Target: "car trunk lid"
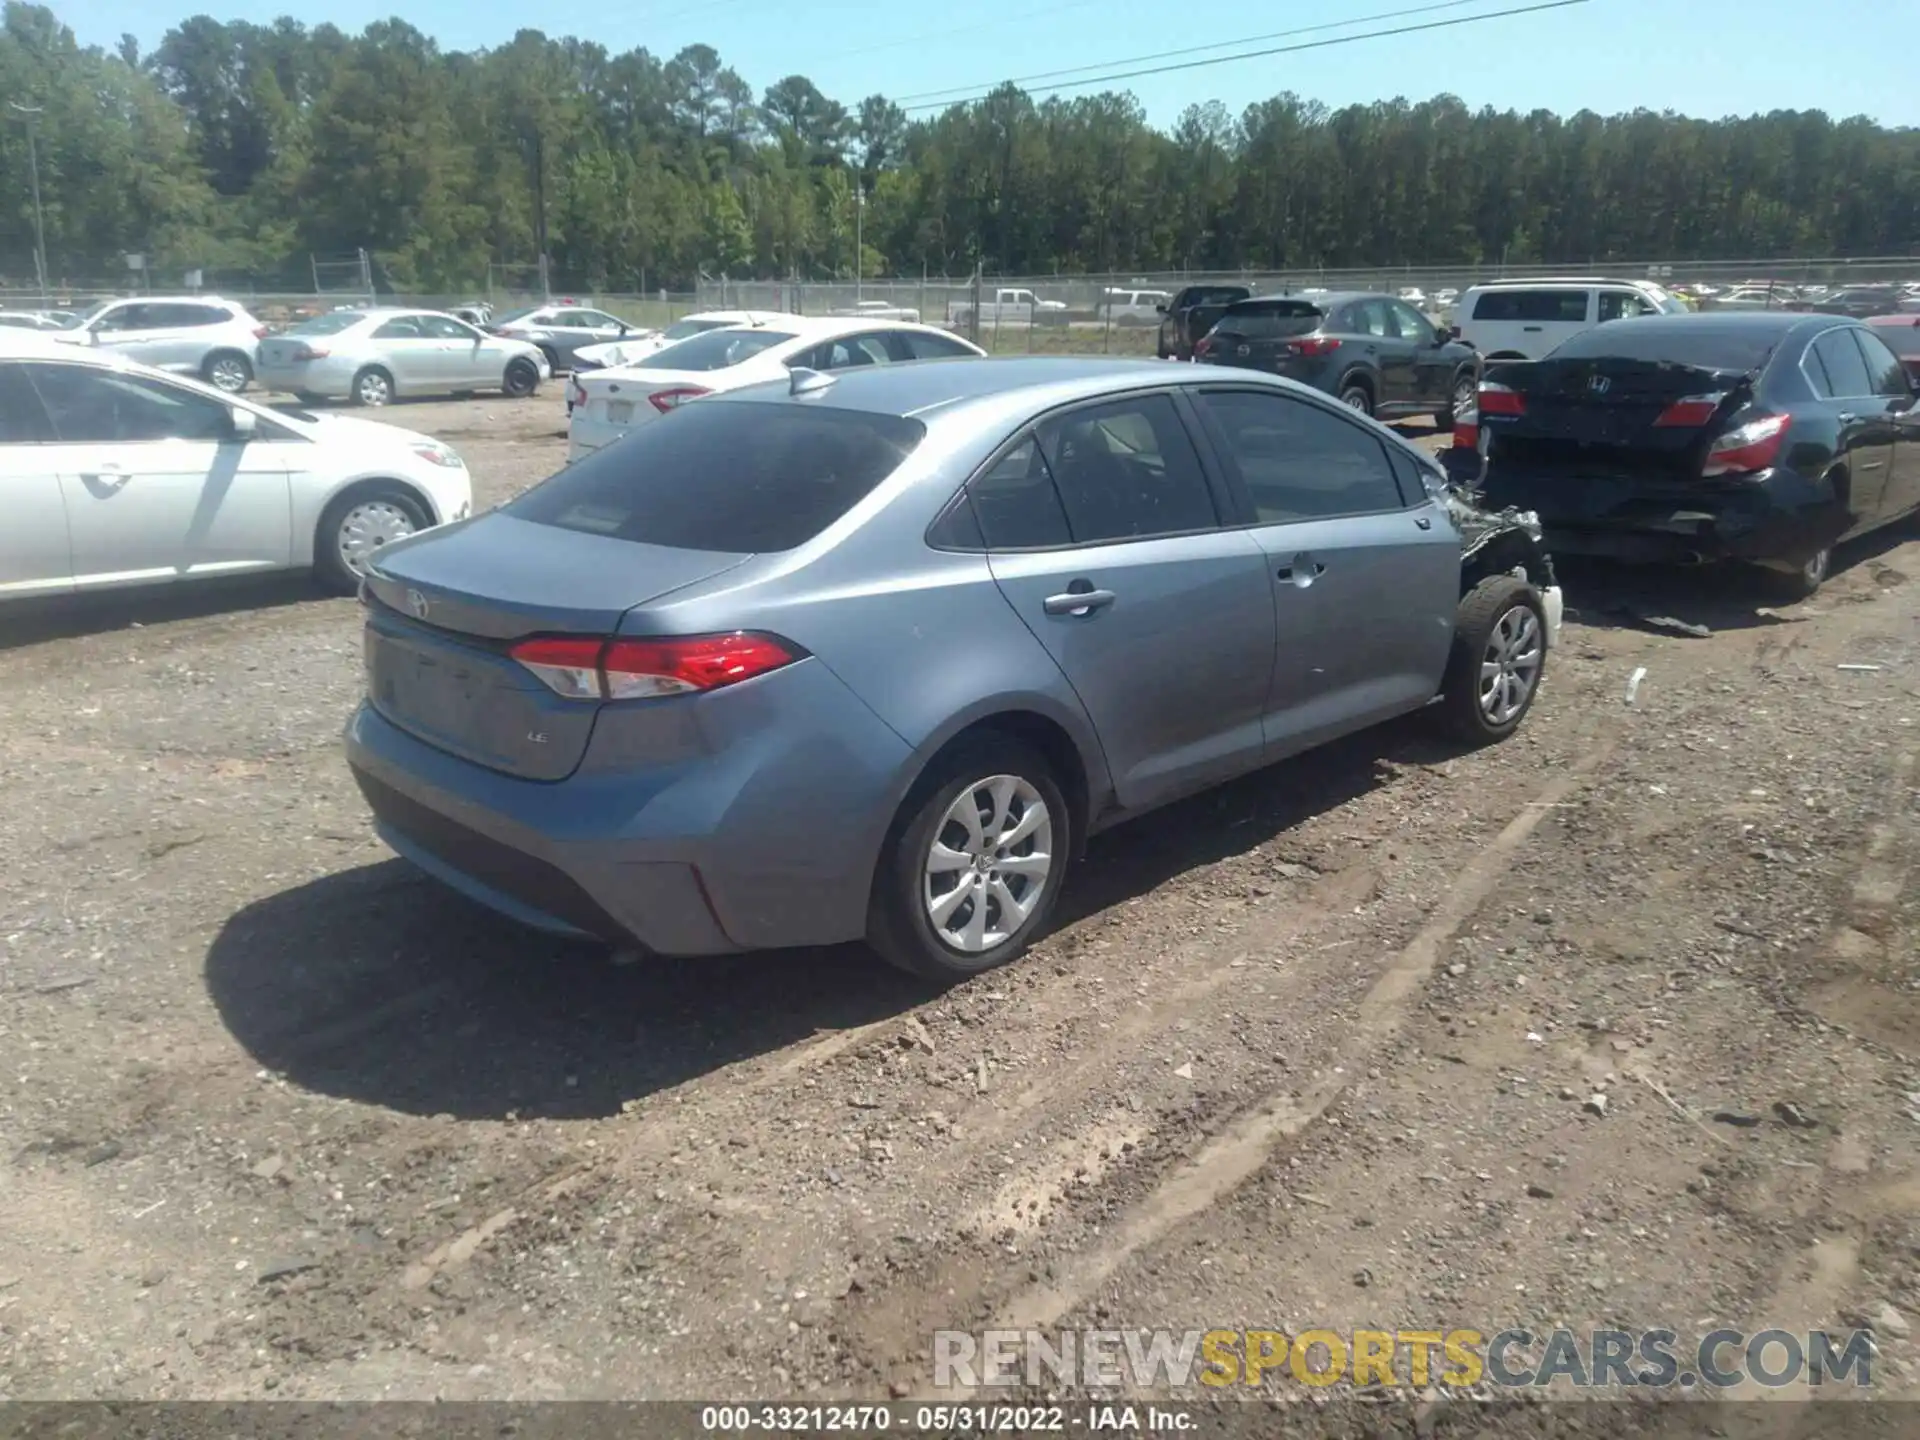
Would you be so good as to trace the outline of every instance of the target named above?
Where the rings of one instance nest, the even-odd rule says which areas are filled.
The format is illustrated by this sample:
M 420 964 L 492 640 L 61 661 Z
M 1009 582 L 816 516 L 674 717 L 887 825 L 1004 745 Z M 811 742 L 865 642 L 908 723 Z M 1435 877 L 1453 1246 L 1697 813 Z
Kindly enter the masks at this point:
M 744 563 L 746 555 L 655 546 L 572 531 L 493 513 L 470 523 L 424 534 L 385 553 L 367 578 L 364 654 L 369 700 L 384 718 L 433 746 L 504 773 L 544 782 L 565 779 L 586 752 L 600 704 L 561 695 L 509 653 L 514 643 L 531 636 L 604 638 L 613 635 L 627 611 Z
M 1478 406 L 1480 422 L 1490 436 L 1489 465 L 1543 472 L 1602 475 L 1698 475 L 1707 444 L 1752 397 L 1751 373 L 1702 365 L 1612 357 L 1584 357 L 1497 365 L 1484 374 Z
M 575 413 L 606 424 L 626 427 L 651 421 L 682 403 L 710 392 L 714 387 L 715 373 L 703 371 L 639 370 L 631 368 L 614 368 L 578 376 L 578 387 L 584 399 L 576 398 Z

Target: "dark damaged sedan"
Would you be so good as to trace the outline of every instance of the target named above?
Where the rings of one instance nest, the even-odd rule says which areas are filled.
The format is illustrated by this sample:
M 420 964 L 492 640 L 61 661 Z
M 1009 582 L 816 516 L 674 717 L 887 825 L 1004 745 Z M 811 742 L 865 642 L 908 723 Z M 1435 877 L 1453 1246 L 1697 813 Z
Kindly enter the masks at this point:
M 1920 510 L 1920 419 L 1912 380 L 1893 352 L 1867 325 L 1834 316 L 1760 312 L 1650 316 L 1606 324 L 1572 337 L 1541 361 L 1493 364 L 1484 374 L 1473 415 L 1463 416 L 1446 463 L 1457 481 L 1478 475 L 1487 503 L 1537 511 L 1554 552 L 1656 562 L 1747 561 L 1776 573 L 1789 596 L 1811 595 L 1826 577 L 1834 544 Z

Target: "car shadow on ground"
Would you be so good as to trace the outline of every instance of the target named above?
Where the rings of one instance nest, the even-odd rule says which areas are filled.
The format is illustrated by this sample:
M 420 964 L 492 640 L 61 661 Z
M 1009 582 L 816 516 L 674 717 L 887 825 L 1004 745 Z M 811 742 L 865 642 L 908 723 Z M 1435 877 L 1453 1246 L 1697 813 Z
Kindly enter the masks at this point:
M 474 1118 L 588 1118 L 616 1114 L 623 1104 L 807 1039 L 898 1015 L 932 997 L 934 990 L 887 967 L 861 945 L 614 965 L 603 947 L 559 941 L 504 921 L 395 859 L 320 878 L 262 900 L 233 915 L 215 938 L 204 962 L 207 988 L 226 1026 L 258 1063 L 313 1091 L 409 1113 Z M 1430 763 L 1456 753 L 1411 716 L 1172 806 L 1095 838 L 1062 897 L 1059 925 L 1102 912 L 1189 870 L 1248 850 L 1385 782 L 1391 763 Z
M 1595 628 L 1638 629 L 1664 633 L 1686 633 L 1661 622 L 1671 620 L 1717 632 L 1792 623 L 1795 603 L 1782 596 L 1775 577 L 1753 566 L 1728 564 L 1686 567 L 1629 565 L 1580 556 L 1562 556 L 1555 559 L 1556 575 L 1563 585 L 1569 618 Z M 1837 547 L 1827 583 L 1806 605 L 1817 613 L 1824 605 L 1860 597 L 1854 581 L 1862 576 L 1875 587 L 1902 583 L 1911 577 L 1887 562 L 1885 556 L 1913 537 L 1910 527 L 1894 524 Z
M 8 604 L 0 613 L 0 651 L 130 628 L 237 613 L 272 610 L 330 598 L 307 570 L 255 576 L 221 578 L 185 584 L 38 598 Z

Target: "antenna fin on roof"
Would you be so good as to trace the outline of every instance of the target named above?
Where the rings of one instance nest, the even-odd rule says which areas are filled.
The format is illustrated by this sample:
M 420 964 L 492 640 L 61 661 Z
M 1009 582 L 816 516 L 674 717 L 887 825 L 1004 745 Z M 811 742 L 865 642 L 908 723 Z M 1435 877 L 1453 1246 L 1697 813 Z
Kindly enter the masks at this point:
M 790 395 L 799 395 L 829 388 L 834 382 L 834 378 L 831 374 L 823 373 L 801 366 L 792 366 L 790 370 Z

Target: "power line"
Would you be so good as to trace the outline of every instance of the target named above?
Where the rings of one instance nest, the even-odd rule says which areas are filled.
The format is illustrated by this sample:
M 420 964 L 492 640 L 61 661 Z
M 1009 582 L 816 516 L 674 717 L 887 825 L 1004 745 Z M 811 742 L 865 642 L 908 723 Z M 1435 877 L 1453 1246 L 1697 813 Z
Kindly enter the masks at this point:
M 1438 3 L 1402 9 L 1206 44 L 1017 77 L 1005 82 L 1020 85 L 1107 70 L 1113 67 L 1144 63 L 1344 28 L 1349 26 L 1461 8 L 1484 0 L 1442 0 Z M 915 93 L 895 98 L 900 103 L 921 101 L 973 92 L 981 86 L 969 85 Z
M 1388 38 L 1585 4 L 1590 0 L 1547 0 L 1547 2 L 1481 14 L 1264 49 L 1065 81 L 1045 87 L 1051 92 L 1160 74 L 1202 68 L 1244 60 L 1322 48 L 1378 38 Z M 901 107 L 908 113 L 945 109 L 970 100 L 983 99 L 1005 82 L 996 82 L 974 95 Z
M 848 59 L 989 30 L 1005 32 L 1008 23 L 1001 18 L 967 26 L 909 36 L 905 38 L 847 50 L 835 50 L 832 54 L 819 56 L 822 61 Z M 1104 4 L 1107 0 L 1069 0 L 1065 3 L 1023 12 L 1019 22 L 1024 25 L 1039 19 L 1097 4 Z M 925 92 L 921 95 L 906 97 L 913 99 L 924 98 L 924 94 L 937 94 L 945 92 Z M 1469 4 L 1471 0 L 1453 0 L 1453 3 Z

